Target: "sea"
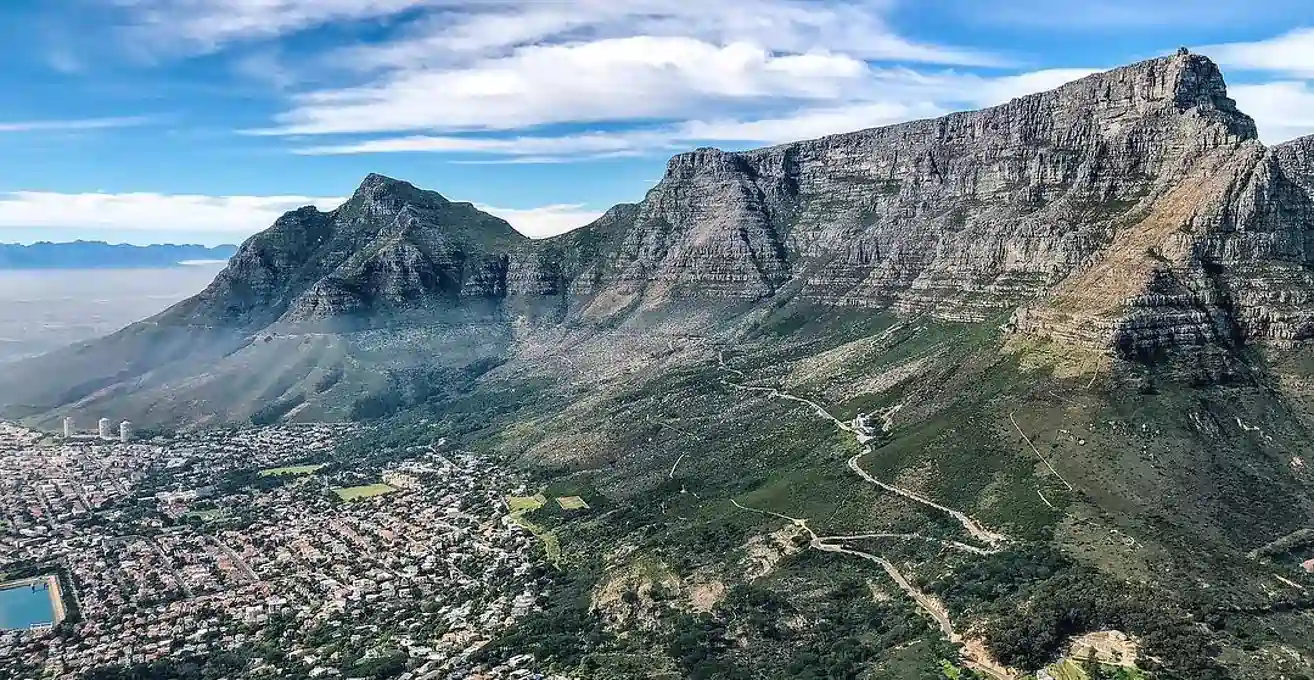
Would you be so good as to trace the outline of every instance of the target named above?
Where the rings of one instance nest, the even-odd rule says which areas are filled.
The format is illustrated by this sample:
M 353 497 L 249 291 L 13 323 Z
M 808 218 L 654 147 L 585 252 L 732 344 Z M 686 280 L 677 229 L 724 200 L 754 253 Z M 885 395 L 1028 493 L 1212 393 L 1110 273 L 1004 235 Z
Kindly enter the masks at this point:
M 34 625 L 51 624 L 54 619 L 54 610 L 50 595 L 44 584 L 39 584 L 34 588 L 30 585 L 23 585 L 0 590 L 0 629 L 27 629 Z
M 149 317 L 204 289 L 223 267 L 223 262 L 197 262 L 170 268 L 110 270 L 0 270 L 0 364 L 41 354 L 74 343 L 109 334 L 135 321 Z

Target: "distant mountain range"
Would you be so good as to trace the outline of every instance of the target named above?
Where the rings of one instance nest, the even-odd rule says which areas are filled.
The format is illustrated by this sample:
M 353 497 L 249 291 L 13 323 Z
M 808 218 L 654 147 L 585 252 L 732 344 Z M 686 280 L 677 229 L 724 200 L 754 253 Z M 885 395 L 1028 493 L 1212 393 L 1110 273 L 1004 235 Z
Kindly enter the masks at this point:
M 106 269 L 171 267 L 185 262 L 210 260 L 223 261 L 230 259 L 237 249 L 233 244 L 212 247 L 190 244 L 183 245 L 161 244 L 142 246 L 83 241 L 64 243 L 41 242 L 29 245 L 15 244 L 0 244 L 0 270 L 31 269 Z

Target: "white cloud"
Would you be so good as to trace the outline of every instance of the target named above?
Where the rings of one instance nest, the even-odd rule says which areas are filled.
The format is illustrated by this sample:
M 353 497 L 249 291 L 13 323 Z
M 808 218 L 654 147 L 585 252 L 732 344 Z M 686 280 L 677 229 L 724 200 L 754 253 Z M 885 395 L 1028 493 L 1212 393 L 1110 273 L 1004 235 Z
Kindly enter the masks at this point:
M 435 15 L 412 23 L 401 39 L 345 50 L 341 62 L 360 68 L 402 68 L 447 66 L 466 57 L 502 56 L 519 47 L 536 44 L 558 44 L 639 36 L 692 38 L 718 44 L 748 42 L 778 53 L 803 53 L 819 47 L 865 59 L 965 65 L 1001 65 L 1001 58 L 977 51 L 912 41 L 896 35 L 884 19 L 895 3 L 891 0 L 721 0 L 712 4 L 684 0 L 574 0 L 570 2 L 542 2 L 534 0 L 505 0 L 485 3 L 453 3 Z
M 175 195 L 152 193 L 65 193 L 28 191 L 0 194 L 0 229 L 20 229 L 26 232 L 42 229 L 70 230 L 85 233 L 100 231 L 117 234 L 126 232 L 184 234 L 227 234 L 236 239 L 266 229 L 286 212 L 309 205 L 330 211 L 346 200 L 339 197 L 281 196 L 229 196 Z M 526 236 L 540 238 L 565 232 L 592 222 L 603 214 L 578 204 L 549 205 L 535 208 L 515 209 L 476 204 L 478 208 L 502 218 Z
M 672 148 L 675 142 L 670 132 L 644 131 L 640 130 L 614 133 L 594 132 L 552 137 L 523 136 L 504 138 L 443 136 L 412 136 L 371 140 L 344 144 L 315 146 L 299 148 L 297 152 L 304 155 L 338 155 L 372 153 L 421 152 L 461 154 L 487 154 L 551 158 L 568 154 L 582 154 L 593 157 L 630 153 L 661 148 Z
M 574 41 L 585 35 L 591 40 L 642 35 L 662 37 L 696 37 L 723 44 L 747 41 L 777 52 L 805 52 L 817 45 L 871 59 L 971 65 L 999 65 L 1000 58 L 983 52 L 914 41 L 898 36 L 884 20 L 897 0 L 721 0 L 709 3 L 692 0 L 571 0 L 553 3 L 538 0 L 186 0 L 100 0 L 127 11 L 136 36 L 159 44 L 212 52 L 233 43 L 285 36 L 337 22 L 370 21 L 395 23 L 406 29 L 400 39 L 362 46 L 346 52 L 355 66 L 387 66 L 411 68 L 460 55 L 500 54 L 515 46 Z
M 1221 65 L 1232 68 L 1267 71 L 1305 78 L 1314 78 L 1314 28 L 1301 28 L 1266 40 L 1223 44 L 1200 48 L 1201 52 L 1208 55 Z
M 508 57 L 483 61 L 464 69 L 403 71 L 380 84 L 355 88 L 319 91 L 297 97 L 294 109 L 281 116 L 278 134 L 321 134 L 368 133 L 422 130 L 506 130 L 553 123 L 617 121 L 678 117 L 688 112 L 757 101 L 833 101 L 865 86 L 870 70 L 867 63 L 849 56 L 820 52 L 779 56 L 745 42 L 720 46 L 689 38 L 661 38 L 640 36 L 576 44 L 525 47 Z
M 0 228 L 52 228 L 174 232 L 231 232 L 235 234 L 250 234 L 268 227 L 285 212 L 308 205 L 331 209 L 343 199 L 299 196 L 230 196 L 170 195 L 154 193 L 64 193 L 28 191 L 0 194 Z
M 286 35 L 334 22 L 384 18 L 426 5 L 445 3 L 426 0 L 107 0 L 111 4 L 127 10 L 133 22 L 134 37 L 152 41 L 156 46 L 211 51 L 233 42 Z
M 1254 117 L 1263 141 L 1271 144 L 1314 133 L 1314 28 L 1299 28 L 1265 40 L 1222 44 L 1200 48 L 1201 52 L 1207 54 L 1225 68 L 1242 71 L 1254 71 L 1277 75 L 1281 80 L 1234 85 L 1229 88 L 1230 95 L 1237 101 L 1239 108 Z
M 1279 81 L 1261 84 L 1235 86 L 1230 88 L 1230 94 L 1238 103 L 1238 107 L 1254 118 L 1262 140 L 1269 144 L 1278 143 L 1302 136 L 1314 134 L 1314 89 L 1308 81 Z
M 129 127 L 149 124 L 153 119 L 146 117 L 109 117 L 103 118 L 52 120 L 36 120 L 4 122 L 0 120 L 0 133 L 41 132 L 74 132 Z
M 515 209 L 503 208 L 481 204 L 474 204 L 477 208 L 501 218 L 505 220 L 521 233 L 532 238 L 543 238 L 564 233 L 591 223 L 601 216 L 603 212 L 587 210 L 580 204 L 569 204 L 551 205 L 528 209 Z
M 1054 69 L 994 78 L 955 73 L 928 75 L 902 69 L 880 71 L 868 70 L 863 96 L 880 96 L 883 100 L 809 106 L 781 115 L 757 118 L 718 117 L 605 132 L 590 132 L 552 136 L 523 135 L 504 137 L 457 135 L 415 135 L 301 147 L 295 151 L 308 155 L 331 155 L 412 152 L 504 156 L 499 162 L 550 163 L 679 150 L 700 143 L 743 142 L 757 144 L 772 144 L 824 136 L 942 115 L 957 108 L 990 106 L 1038 91 L 1049 89 L 1094 72 L 1089 69 Z

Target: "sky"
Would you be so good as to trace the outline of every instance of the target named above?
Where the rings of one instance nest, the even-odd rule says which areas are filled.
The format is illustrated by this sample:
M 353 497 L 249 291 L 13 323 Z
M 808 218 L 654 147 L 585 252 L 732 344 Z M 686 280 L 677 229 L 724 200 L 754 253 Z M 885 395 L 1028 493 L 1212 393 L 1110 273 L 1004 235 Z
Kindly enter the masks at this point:
M 1105 69 L 1189 47 L 1218 61 L 1241 108 L 1256 119 L 1266 144 L 1314 133 L 1314 4 L 1304 0 L 1067 0 L 478 0 L 3 0 L 0 14 L 0 242 L 89 239 L 136 243 L 235 243 L 268 226 L 283 212 L 307 204 L 331 209 L 371 171 L 397 177 L 500 215 L 525 234 L 539 238 L 582 226 L 616 203 L 637 201 L 660 178 L 670 155 L 697 147 L 750 148 L 993 105 Z

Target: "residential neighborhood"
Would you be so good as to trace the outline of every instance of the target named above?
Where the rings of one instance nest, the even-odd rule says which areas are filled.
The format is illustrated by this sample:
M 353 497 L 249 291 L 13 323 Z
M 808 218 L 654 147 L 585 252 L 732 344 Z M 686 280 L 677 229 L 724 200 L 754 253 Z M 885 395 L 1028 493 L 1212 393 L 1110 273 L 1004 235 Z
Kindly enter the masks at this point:
M 58 572 L 65 587 L 54 593 L 72 613 L 61 624 L 0 631 L 0 678 L 76 678 L 96 669 L 239 650 L 253 658 L 251 671 L 267 670 L 274 677 L 350 677 L 354 666 L 380 661 L 396 665 L 402 678 L 540 677 L 523 654 L 499 665 L 480 664 L 476 654 L 516 621 L 539 608 L 551 590 L 552 575 L 537 537 L 510 519 L 505 498 L 524 482 L 480 456 L 435 445 L 411 452 L 381 469 L 347 469 L 326 455 L 356 428 L 325 425 L 282 426 L 201 432 L 127 442 L 57 436 L 0 423 L 0 573 L 23 567 Z

